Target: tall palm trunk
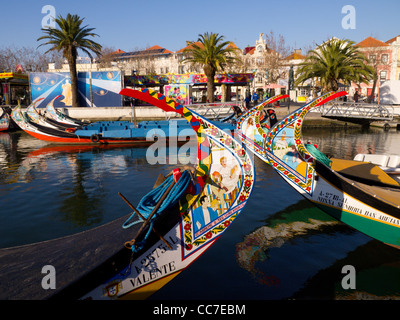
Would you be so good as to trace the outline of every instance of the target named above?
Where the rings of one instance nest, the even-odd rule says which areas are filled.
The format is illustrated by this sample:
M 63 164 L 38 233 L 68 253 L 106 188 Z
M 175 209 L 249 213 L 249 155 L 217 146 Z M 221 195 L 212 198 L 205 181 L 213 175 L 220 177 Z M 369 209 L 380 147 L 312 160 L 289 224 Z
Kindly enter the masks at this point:
M 204 71 L 207 78 L 207 102 L 214 102 L 214 93 L 215 85 L 214 80 L 216 72 L 211 66 L 208 65 L 204 67 Z
M 71 89 L 72 107 L 79 107 L 78 94 L 78 85 L 77 72 L 76 63 L 77 53 L 73 51 L 75 50 L 70 50 L 67 60 L 69 65 L 71 82 Z

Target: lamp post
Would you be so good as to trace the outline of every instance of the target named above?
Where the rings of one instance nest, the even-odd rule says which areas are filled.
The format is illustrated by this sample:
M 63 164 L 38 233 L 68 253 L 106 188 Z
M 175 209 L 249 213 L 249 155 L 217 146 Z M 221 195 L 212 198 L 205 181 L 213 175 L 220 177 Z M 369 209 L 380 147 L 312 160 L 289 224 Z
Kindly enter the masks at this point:
M 288 115 L 290 112 L 290 91 L 293 90 L 294 84 L 294 74 L 293 65 L 290 65 L 290 68 L 288 74 L 288 92 L 289 96 L 288 101 Z
M 91 107 L 93 107 L 93 97 L 92 80 L 92 59 L 93 58 L 89 57 L 90 61 L 90 69 L 89 73 L 90 89 L 90 97 Z
M 136 114 L 135 103 L 136 99 L 134 97 L 133 100 L 131 98 L 131 105 L 132 109 L 131 116 L 133 116 L 133 121 L 135 129 L 136 127 Z M 133 88 L 135 91 L 136 74 L 137 70 L 132 70 L 131 75 L 134 76 L 133 83 Z M 132 123 L 132 119 L 131 117 L 131 121 Z

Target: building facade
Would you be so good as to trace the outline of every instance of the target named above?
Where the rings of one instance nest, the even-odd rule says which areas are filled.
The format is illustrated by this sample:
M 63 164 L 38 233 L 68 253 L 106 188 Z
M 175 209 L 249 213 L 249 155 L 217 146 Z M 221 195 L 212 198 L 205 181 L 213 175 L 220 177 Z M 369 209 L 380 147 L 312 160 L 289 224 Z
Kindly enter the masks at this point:
M 375 90 L 374 95 L 377 96 L 379 95 L 379 88 L 382 81 L 391 80 L 392 76 L 393 46 L 392 46 L 385 42 L 383 42 L 372 37 L 368 37 L 359 43 L 355 45 L 360 51 L 364 53 L 368 60 L 368 62 L 374 69 L 377 75 L 377 80 L 375 86 Z M 366 97 L 371 95 L 372 90 L 374 90 L 373 80 L 368 84 L 360 84 L 361 90 L 361 97 Z M 354 84 L 353 82 L 351 89 L 350 95 L 354 94 L 356 90 L 359 91 L 359 84 Z
M 268 47 L 266 38 L 261 32 L 253 47 L 249 46 L 241 50 L 232 42 L 228 45 L 237 49 L 238 62 L 226 68 L 225 73 L 253 73 L 254 77 L 252 82 L 246 86 L 236 87 L 231 87 L 229 93 L 234 98 L 242 100 L 248 95 L 252 95 L 255 91 L 262 97 L 265 93 L 272 94 L 288 93 L 288 79 L 290 71 L 295 75 L 298 65 L 304 61 L 306 57 L 298 48 L 290 55 L 285 57 Z M 194 73 L 203 73 L 202 67 L 183 62 L 185 49 L 191 47 L 188 41 L 186 46 L 175 52 L 159 46 L 155 45 L 144 50 L 125 52 L 119 49 L 113 53 L 108 61 L 88 61 L 83 59 L 79 61 L 77 67 L 78 71 L 98 71 L 113 70 L 120 71 L 124 76 L 147 75 L 180 75 Z M 388 80 L 400 80 L 400 35 L 385 42 L 369 37 L 355 45 L 366 55 L 371 65 L 376 69 L 378 77 L 375 92 L 379 93 L 380 82 Z M 309 82 L 296 87 L 289 91 L 292 101 L 304 102 L 315 94 L 315 89 L 318 83 Z M 368 96 L 373 89 L 373 81 L 368 84 L 353 84 L 349 89 L 349 94 L 353 95 L 358 89 L 363 97 Z M 50 67 L 48 71 L 59 72 L 69 71 L 68 64 L 64 64 L 61 69 L 55 69 Z M 223 87 L 217 87 L 216 96 L 227 92 L 221 92 Z

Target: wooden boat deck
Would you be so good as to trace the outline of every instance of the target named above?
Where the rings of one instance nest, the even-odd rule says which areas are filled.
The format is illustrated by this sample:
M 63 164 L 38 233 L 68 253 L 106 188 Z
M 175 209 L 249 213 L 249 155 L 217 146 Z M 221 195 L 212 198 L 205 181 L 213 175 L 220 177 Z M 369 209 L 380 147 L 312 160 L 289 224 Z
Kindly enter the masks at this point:
M 122 225 L 130 215 L 128 215 L 93 229 L 66 237 L 22 246 L 0 249 L 0 300 L 38 300 L 47 299 L 96 268 L 119 252 L 128 262 L 131 254 L 130 250 L 124 248 L 124 242 L 131 238 L 140 225 L 135 226 L 129 229 L 123 229 Z M 56 273 L 56 289 L 43 289 L 41 283 L 46 274 L 42 274 L 42 268 L 47 265 L 54 266 Z M 106 280 L 98 276 L 98 281 Z
M 399 208 L 400 208 L 400 189 L 384 188 L 376 186 L 370 185 L 365 184 L 357 182 L 356 185 L 357 185 L 362 189 L 371 194 L 379 198 L 387 203 Z
M 400 187 L 400 184 L 381 169 L 377 166 L 371 163 L 352 160 L 348 160 L 333 158 L 331 158 L 332 164 L 331 169 L 340 174 L 348 178 L 367 184 L 383 186 L 392 187 Z

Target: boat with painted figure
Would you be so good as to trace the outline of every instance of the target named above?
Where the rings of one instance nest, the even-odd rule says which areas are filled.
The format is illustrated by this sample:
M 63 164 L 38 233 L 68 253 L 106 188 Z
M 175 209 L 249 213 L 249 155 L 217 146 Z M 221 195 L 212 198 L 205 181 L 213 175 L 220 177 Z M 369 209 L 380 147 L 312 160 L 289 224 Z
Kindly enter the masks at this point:
M 332 92 L 322 96 L 300 108 L 284 118 L 272 128 L 267 135 L 264 142 L 264 151 L 269 163 L 282 178 L 299 193 L 318 207 L 340 221 L 373 238 L 393 247 L 400 248 L 400 184 L 373 163 L 342 159 L 328 158 L 313 145 L 303 141 L 301 134 L 302 125 L 308 112 L 319 105 L 346 94 L 346 92 Z
M 277 95 L 266 100 L 245 112 L 238 120 L 235 132 L 242 143 L 245 144 L 248 149 L 262 160 L 267 161 L 263 148 L 263 143 L 267 133 L 270 129 L 277 121 L 276 113 L 273 108 L 268 108 L 265 112 L 264 108 L 271 104 L 290 96 L 288 95 Z
M 123 89 L 120 94 L 140 99 L 157 106 L 163 110 L 176 112 L 184 117 L 195 131 L 198 144 L 198 164 L 176 169 L 164 177 L 160 176 L 160 181 L 154 189 L 144 196 L 135 208 L 123 194 L 119 194 L 131 209 L 133 213 L 91 230 L 62 238 L 24 246 L 0 250 L 0 299 L 143 299 L 151 295 L 179 274 L 215 243 L 244 209 L 252 191 L 255 178 L 254 166 L 250 157 L 246 150 L 228 134 L 207 120 L 171 99 L 149 90 L 139 90 Z M 57 275 L 57 287 L 53 290 L 46 290 L 41 285 L 43 266 L 51 266 Z

